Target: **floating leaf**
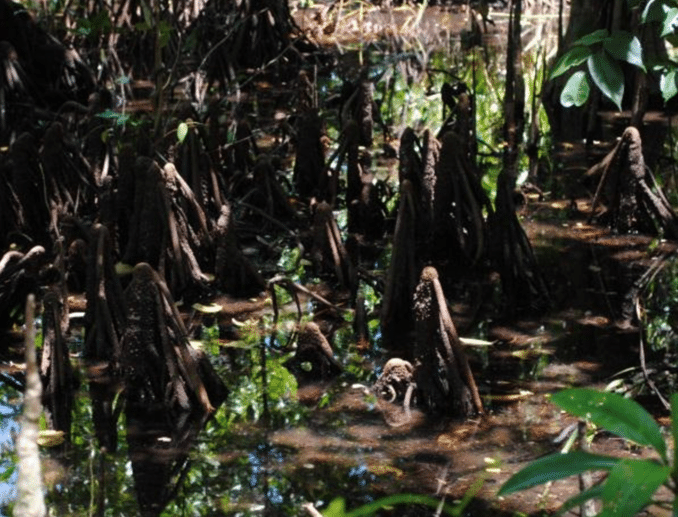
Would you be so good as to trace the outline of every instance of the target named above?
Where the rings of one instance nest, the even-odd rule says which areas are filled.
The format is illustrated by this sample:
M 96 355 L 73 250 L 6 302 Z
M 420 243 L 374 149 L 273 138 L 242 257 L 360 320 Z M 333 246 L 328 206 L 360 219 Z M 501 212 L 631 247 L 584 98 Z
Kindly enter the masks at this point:
M 223 308 L 221 305 L 213 303 L 209 305 L 205 305 L 197 303 L 192 304 L 192 308 L 200 312 L 208 314 L 212 314 L 220 312 Z
M 609 53 L 602 49 L 591 55 L 587 61 L 589 71 L 594 82 L 601 91 L 607 97 L 621 110 L 621 103 L 624 92 L 624 76 L 622 70 L 617 61 L 612 58 Z
M 177 139 L 179 143 L 183 143 L 188 133 L 188 126 L 186 122 L 182 122 L 178 125 L 177 130 Z
M 604 48 L 610 55 L 616 59 L 625 61 L 645 71 L 645 67 L 643 61 L 642 48 L 639 38 L 626 31 L 615 31 L 603 43 Z
M 550 80 L 561 75 L 570 69 L 579 65 L 585 61 L 592 53 L 590 47 L 586 46 L 575 46 L 562 55 L 554 67 L 550 75 Z
M 589 470 L 611 470 L 620 459 L 606 456 L 588 453 L 584 451 L 574 451 L 567 454 L 556 453 L 537 459 L 508 479 L 500 489 L 497 495 L 504 495 L 514 492 L 527 489 L 541 484 L 579 474 Z
M 469 346 L 484 347 L 493 346 L 497 341 L 490 341 L 472 338 L 460 337 L 460 340 L 463 345 Z
M 669 466 L 663 466 L 651 460 L 623 459 L 617 463 L 610 473 L 604 484 L 602 495 L 603 505 L 603 510 L 600 516 L 611 517 L 626 517 L 635 515 L 650 502 L 654 493 L 667 479 L 671 470 Z
M 65 440 L 65 435 L 64 431 L 54 430 L 41 430 L 37 439 L 38 446 L 47 447 L 54 447 L 63 444 Z
M 594 424 L 622 437 L 642 445 L 652 446 L 658 451 L 662 459 L 666 461 L 666 445 L 659 427 L 653 418 L 644 408 L 634 401 L 623 397 L 615 393 L 606 393 L 584 388 L 574 388 L 559 392 L 551 397 L 552 402 L 572 414 L 581 418 L 590 420 Z
M 560 100 L 562 106 L 567 107 L 573 107 L 571 106 L 581 107 L 588 99 L 590 88 L 585 72 L 580 70 L 574 73 L 566 83 L 561 93 Z

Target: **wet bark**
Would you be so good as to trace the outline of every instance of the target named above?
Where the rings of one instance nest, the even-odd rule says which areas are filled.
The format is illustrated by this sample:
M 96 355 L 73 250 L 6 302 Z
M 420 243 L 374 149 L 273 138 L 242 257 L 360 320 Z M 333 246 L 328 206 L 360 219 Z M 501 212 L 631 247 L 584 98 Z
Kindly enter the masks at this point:
M 348 210 L 348 232 L 356 235 L 361 244 L 374 241 L 382 237 L 385 229 L 385 208 L 382 203 L 375 182 L 375 176 L 369 171 L 370 165 L 370 158 L 367 152 L 361 153 L 358 147 L 361 131 L 355 122 L 351 122 L 347 132 L 347 181 L 346 202 Z
M 391 358 L 384 366 L 383 371 L 373 386 L 374 393 L 390 402 L 400 402 L 404 401 L 408 391 L 415 381 L 414 376 L 415 374 L 413 365 L 408 361 L 403 360 L 399 358 Z
M 68 311 L 61 293 L 53 288 L 48 291 L 43 300 L 43 342 L 40 369 L 42 384 L 42 400 L 45 410 L 47 425 L 49 429 L 64 431 L 66 442 L 70 440 L 73 400 L 73 391 L 75 387 L 74 374 L 70 361 L 69 353 L 62 321 L 64 313 Z
M 382 327 L 383 345 L 386 349 L 399 355 L 410 346 L 414 325 L 414 318 L 412 310 L 412 299 L 418 280 L 417 252 L 415 235 L 416 223 L 416 208 L 412 183 L 408 180 L 404 180 L 401 187 L 400 201 L 393 240 L 391 259 L 389 266 L 382 303 L 381 322 Z
M 217 221 L 214 233 L 214 240 L 216 248 L 215 267 L 215 277 L 216 285 L 227 293 L 236 296 L 246 297 L 259 294 L 266 289 L 266 282 L 250 261 L 239 248 L 237 234 L 230 204 L 226 203 L 221 208 L 221 215 Z
M 310 321 L 299 330 L 297 348 L 294 357 L 285 364 L 295 376 L 301 384 L 330 380 L 340 374 L 343 369 L 341 365 L 334 356 L 331 345 L 317 324 Z
M 7 329 L 15 322 L 19 321 L 22 308 L 29 293 L 36 293 L 41 283 L 41 270 L 46 263 L 45 249 L 41 246 L 35 246 L 25 254 L 15 250 L 6 252 L 0 261 L 0 329 Z
M 94 225 L 91 233 L 87 263 L 87 280 L 86 284 L 87 306 L 85 314 L 85 358 L 96 361 L 111 361 L 116 365 L 121 359 L 120 340 L 125 327 L 126 319 L 123 291 L 114 265 L 112 243 L 108 229 L 102 225 Z
M 678 238 L 678 218 L 663 192 L 645 165 L 642 143 L 639 131 L 634 127 L 628 127 L 617 144 L 604 159 L 588 171 L 587 175 L 601 175 L 592 204 L 592 214 L 602 202 L 608 206 L 598 218 L 620 233 L 640 232 L 659 233 L 668 238 L 674 239 Z
M 174 412 L 188 412 L 198 409 L 210 414 L 225 398 L 225 388 L 216 374 L 197 351 L 189 344 L 186 330 L 167 286 L 157 273 L 148 264 L 142 263 L 135 267 L 132 281 L 125 291 L 127 311 L 127 322 L 121 342 L 122 355 L 121 364 L 126 384 L 127 400 L 133 404 L 160 404 Z
M 278 0 L 245 0 L 241 2 L 233 2 L 221 0 L 211 0 L 202 10 L 199 17 L 188 30 L 189 37 L 195 37 L 197 42 L 196 49 L 197 59 L 204 62 L 207 75 L 207 88 L 218 82 L 223 88 L 227 83 L 237 80 L 237 72 L 246 69 L 256 69 L 272 63 L 276 66 L 278 72 L 290 77 L 295 74 L 300 63 L 299 55 L 292 47 L 295 42 L 302 39 L 301 33 L 297 28 L 290 13 L 287 2 Z
M 339 229 L 330 205 L 325 202 L 321 202 L 317 205 L 313 223 L 313 240 L 312 255 L 317 274 L 333 274 L 342 288 L 352 288 L 355 284 L 354 269 L 341 237 Z
M 547 308 L 550 302 L 548 290 L 542 277 L 531 245 L 516 215 L 513 195 L 518 175 L 518 161 L 524 127 L 524 112 L 525 94 L 522 73 L 520 32 L 521 22 L 521 0 L 513 0 L 509 28 L 509 41 L 507 59 L 507 72 L 504 105 L 505 118 L 504 135 L 506 143 L 503 159 L 503 167 L 497 181 L 496 213 L 490 217 L 490 233 L 493 245 L 492 254 L 496 268 L 500 273 L 503 291 L 506 298 L 506 308 L 513 312 L 540 312 Z
M 416 340 L 409 359 L 414 365 L 418 397 L 421 405 L 431 412 L 445 414 L 451 416 L 469 416 L 476 413 L 483 413 L 483 407 L 473 375 L 450 315 L 437 271 L 432 267 L 427 267 L 422 271 L 420 281 L 415 291 L 413 308 L 416 320 Z
M 161 170 L 155 162 L 149 158 L 142 157 L 137 159 L 135 166 L 134 204 L 123 261 L 129 264 L 147 262 L 163 276 L 174 293 L 187 293 L 195 295 L 203 290 L 207 281 L 196 258 L 196 253 L 206 245 L 207 231 L 206 217 L 196 200 L 191 190 L 177 172 L 175 167 L 169 163 Z
M 327 201 L 331 200 L 330 184 L 325 165 L 324 149 L 322 143 L 324 132 L 324 125 L 317 108 L 309 108 L 298 115 L 295 125 L 296 156 L 293 175 L 293 180 L 297 191 L 302 198 L 308 199 L 312 197 Z

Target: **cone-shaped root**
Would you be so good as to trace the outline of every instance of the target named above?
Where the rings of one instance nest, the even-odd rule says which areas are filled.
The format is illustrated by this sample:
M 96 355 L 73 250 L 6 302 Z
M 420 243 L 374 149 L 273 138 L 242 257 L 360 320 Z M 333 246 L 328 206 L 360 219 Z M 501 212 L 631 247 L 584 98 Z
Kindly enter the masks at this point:
M 414 297 L 414 309 L 416 320 L 416 340 L 413 352 L 416 375 L 415 375 L 420 401 L 429 411 L 438 412 L 459 416 L 465 416 L 484 412 L 474 377 L 451 318 L 436 269 L 432 267 L 426 267 L 422 272 Z
M 170 409 L 189 411 L 197 405 L 207 412 L 212 412 L 223 399 L 225 389 L 214 371 L 206 366 L 199 354 L 189 343 L 186 330 L 169 291 L 163 280 L 148 264 L 140 263 L 134 269 L 133 278 L 125 293 L 127 312 L 127 323 L 122 340 L 122 365 L 126 381 L 127 397 L 132 403 L 149 404 L 161 404 Z M 208 392 L 208 387 L 219 387 Z

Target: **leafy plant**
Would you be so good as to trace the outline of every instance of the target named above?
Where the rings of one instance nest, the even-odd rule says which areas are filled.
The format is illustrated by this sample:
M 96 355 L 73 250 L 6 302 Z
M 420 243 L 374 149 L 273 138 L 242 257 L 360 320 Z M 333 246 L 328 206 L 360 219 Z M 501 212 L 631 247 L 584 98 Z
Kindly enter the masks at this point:
M 599 29 L 575 41 L 571 49 L 566 52 L 557 62 L 550 75 L 551 79 L 557 77 L 574 68 L 586 63 L 587 74 L 584 70 L 579 70 L 572 74 L 562 91 L 560 99 L 564 107 L 582 106 L 588 98 L 590 90 L 589 76 L 604 95 L 611 100 L 620 110 L 624 91 L 624 73 L 618 61 L 625 61 L 645 71 L 642 47 L 638 37 L 626 31 L 615 31 L 611 33 L 606 29 Z
M 624 91 L 624 74 L 619 61 L 624 61 L 645 72 L 649 70 L 657 74 L 664 101 L 666 102 L 678 93 L 678 64 L 670 59 L 663 59 L 649 53 L 644 53 L 641 42 L 635 34 L 621 30 L 611 32 L 606 29 L 599 29 L 578 39 L 566 53 L 562 55 L 553 68 L 550 77 L 552 79 L 576 69 L 562 89 L 560 100 L 564 107 L 581 106 L 587 101 L 590 91 L 590 81 L 620 109 Z M 628 0 L 629 8 L 640 9 L 640 25 L 651 24 L 658 30 L 658 37 L 669 47 L 674 47 L 678 41 L 678 0 Z
M 551 400 L 566 411 L 639 445 L 651 447 L 658 455 L 657 459 L 618 458 L 579 450 L 564 454 L 557 453 L 540 458 L 514 475 L 499 489 L 498 496 L 505 495 L 591 470 L 609 472 L 604 481 L 567 500 L 559 512 L 562 513 L 591 499 L 601 499 L 603 507 L 599 517 L 633 516 L 648 505 L 656 502 L 653 498 L 659 488 L 665 486 L 675 494 L 678 471 L 677 453 L 669 460 L 666 443 L 658 425 L 649 413 L 636 402 L 613 393 L 600 392 L 590 389 L 573 388 L 553 395 Z M 671 397 L 672 421 L 672 435 L 675 442 L 678 437 L 678 393 Z M 678 515 L 678 499 L 673 498 L 673 515 Z

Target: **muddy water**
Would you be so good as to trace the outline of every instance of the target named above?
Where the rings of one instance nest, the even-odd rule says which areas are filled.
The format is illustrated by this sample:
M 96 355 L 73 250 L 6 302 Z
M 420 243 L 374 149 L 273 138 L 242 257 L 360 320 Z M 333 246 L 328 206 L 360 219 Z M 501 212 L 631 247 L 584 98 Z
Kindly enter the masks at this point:
M 358 362 L 350 340 L 334 343 L 347 373 L 332 384 L 300 387 L 296 396 L 271 401 L 275 417 L 269 426 L 252 422 L 257 404 L 241 402 L 258 397 L 255 384 L 241 389 L 239 402 L 221 407 L 201 431 L 187 438 L 175 430 L 157 426 L 153 442 L 144 450 L 131 450 L 124 412 L 119 416 L 117 449 L 103 451 L 95 438 L 86 372 L 76 402 L 72 445 L 62 449 L 44 449 L 48 502 L 56 515 L 139 515 L 139 502 L 153 494 L 164 515 L 303 515 L 302 505 L 310 502 L 322 511 L 336 496 L 346 497 L 348 509 L 394 492 L 428 494 L 452 503 L 472 490 L 478 494 L 466 515 L 508 515 L 549 513 L 579 488 L 575 479 L 499 500 L 495 491 L 511 474 L 535 458 L 558 449 L 555 439 L 573 420 L 548 402 L 547 394 L 572 385 L 603 387 L 617 371 L 636 364 L 638 332 L 621 324 L 621 307 L 628 289 L 657 254 L 670 251 L 670 246 L 642 236 L 620 237 L 587 222 L 589 205 L 583 191 L 574 189 L 559 197 L 543 201 L 528 199 L 520 214 L 554 298 L 552 311 L 537 319 L 508 319 L 502 310 L 496 278 L 492 280 L 493 293 L 476 318 L 467 318 L 466 307 L 451 300 L 464 337 L 487 339 L 492 345 L 468 349 L 488 414 L 468 421 L 433 420 L 418 412 L 406 419 L 401 407 L 378 401 L 364 390 L 376 379 L 383 358 L 377 349 Z M 369 36 L 382 32 L 395 46 L 402 44 L 414 22 L 430 38 L 421 45 L 459 46 L 468 23 L 464 10 L 429 8 L 419 20 L 417 9 L 399 9 L 387 14 L 377 10 L 335 16 L 320 9 L 296 14 L 300 26 L 317 25 L 325 36 L 345 35 L 344 44 L 369 44 Z M 215 362 L 230 386 L 243 385 L 228 368 L 243 359 L 242 342 L 232 335 L 234 319 L 239 322 L 271 314 L 262 300 L 229 305 Z M 11 441 L 19 401 L 17 391 L 6 383 L 0 388 L 2 459 L 0 481 L 0 506 L 10 500 L 13 480 Z M 612 454 L 646 454 L 609 435 L 599 435 L 592 450 Z M 544 17 L 526 21 L 526 47 L 553 18 Z M 382 511 L 381 515 L 432 515 L 432 510 L 414 505 Z M 491 36 L 501 35 L 507 20 L 498 12 Z M 394 177 L 393 163 L 384 162 L 384 178 Z M 150 476 L 140 476 L 139 460 L 146 460 Z M 158 507 L 147 502 L 144 514 L 160 514 Z M 378 328 L 373 328 L 372 342 L 379 344 Z M 362 56 L 354 53 L 347 60 L 357 64 Z M 72 348 L 77 360 L 78 343 Z

